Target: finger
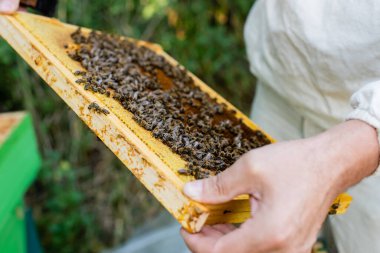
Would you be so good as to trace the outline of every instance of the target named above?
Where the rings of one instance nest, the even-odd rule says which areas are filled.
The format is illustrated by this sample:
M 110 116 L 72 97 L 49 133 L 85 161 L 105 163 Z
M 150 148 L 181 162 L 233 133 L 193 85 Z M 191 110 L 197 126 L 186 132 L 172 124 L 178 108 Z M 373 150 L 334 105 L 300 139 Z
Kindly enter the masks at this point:
M 229 233 L 235 230 L 237 228 L 234 225 L 230 224 L 215 224 L 217 225 L 212 225 L 212 229 L 213 227 L 216 231 L 217 230 L 222 233 L 225 234 Z
M 0 13 L 4 13 L 9 14 L 15 12 L 18 8 L 19 4 L 19 0 L 0 0 Z
M 263 251 L 267 249 L 262 246 L 256 242 L 263 239 L 262 235 L 260 235 L 261 231 L 257 229 L 255 224 L 254 224 L 252 218 L 244 224 L 239 228 L 237 228 L 229 233 L 224 235 L 223 239 L 217 241 L 214 246 L 215 252 L 227 253 L 228 252 L 246 252 L 255 253 L 272 252 L 270 251 Z M 263 243 L 267 243 L 264 240 Z
M 213 237 L 215 236 L 219 237 L 225 234 L 223 233 L 217 229 L 213 226 L 206 226 L 202 228 L 201 233 L 205 236 L 209 237 Z
M 250 167 L 249 156 L 244 155 L 235 162 L 232 166 L 215 176 L 208 178 L 187 183 L 184 188 L 184 193 L 189 197 L 197 201 L 205 203 L 214 204 L 223 203 L 228 201 L 241 194 L 250 193 L 253 189 L 254 184 L 252 176 L 250 176 Z
M 212 252 L 213 249 L 215 244 L 223 235 L 222 233 L 210 227 L 206 228 L 206 227 L 199 233 L 193 234 L 189 233 L 185 230 L 182 228 L 180 232 L 187 246 L 191 251 L 196 253 L 201 252 Z
M 223 239 L 218 241 L 215 246 L 215 252 L 248 252 L 252 253 L 275 252 L 278 250 L 282 250 L 284 246 L 287 233 L 289 229 L 282 228 L 280 223 L 276 217 L 280 216 L 280 213 L 273 212 L 267 207 L 260 206 L 253 218 L 249 219 L 238 228 L 224 235 Z

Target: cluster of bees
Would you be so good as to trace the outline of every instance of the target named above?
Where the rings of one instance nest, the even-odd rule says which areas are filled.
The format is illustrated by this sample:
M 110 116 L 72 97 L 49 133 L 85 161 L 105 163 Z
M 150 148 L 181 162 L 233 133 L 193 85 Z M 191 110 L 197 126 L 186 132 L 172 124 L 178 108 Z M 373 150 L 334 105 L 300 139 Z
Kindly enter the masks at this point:
M 197 87 L 183 66 L 172 66 L 165 58 L 146 47 L 137 45 L 132 41 L 119 37 L 93 31 L 86 36 L 79 28 L 72 36 L 73 42 L 79 46 L 68 54 L 71 58 L 81 63 L 86 70 L 74 73 L 79 76 L 77 83 L 82 84 L 86 90 L 100 93 L 113 98 L 134 115 L 134 120 L 141 126 L 151 132 L 153 136 L 164 143 L 187 162 L 186 168 L 178 169 L 178 174 L 191 175 L 198 179 L 214 175 L 224 170 L 231 165 L 243 154 L 250 150 L 271 143 L 260 131 L 253 131 L 234 116 L 235 112 L 227 109 L 226 105 L 219 103 Z

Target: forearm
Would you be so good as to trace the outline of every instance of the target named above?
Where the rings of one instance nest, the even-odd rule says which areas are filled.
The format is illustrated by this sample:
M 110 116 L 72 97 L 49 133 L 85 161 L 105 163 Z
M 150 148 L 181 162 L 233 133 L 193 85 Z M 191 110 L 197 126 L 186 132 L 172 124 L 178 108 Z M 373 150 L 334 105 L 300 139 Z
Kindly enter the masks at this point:
M 372 174 L 379 164 L 379 145 L 377 137 L 377 133 L 375 129 L 366 123 L 358 120 L 349 120 L 315 137 L 314 136 L 315 150 L 321 156 L 325 156 L 321 159 L 326 162 L 326 167 L 322 169 L 327 181 L 332 183 L 332 189 L 338 193 L 345 190 L 349 187 L 356 184 L 366 177 Z

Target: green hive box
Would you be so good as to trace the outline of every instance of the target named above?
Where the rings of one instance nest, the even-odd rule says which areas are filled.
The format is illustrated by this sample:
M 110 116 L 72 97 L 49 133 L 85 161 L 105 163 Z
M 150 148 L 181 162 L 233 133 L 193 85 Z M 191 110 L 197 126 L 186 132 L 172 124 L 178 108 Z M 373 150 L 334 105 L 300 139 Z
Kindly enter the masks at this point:
M 26 241 L 26 232 L 24 216 L 23 196 L 37 175 L 41 161 L 39 155 L 31 118 L 28 114 L 19 112 L 15 113 L 6 113 L 0 114 L 0 253 L 21 253 L 26 252 L 27 248 Z

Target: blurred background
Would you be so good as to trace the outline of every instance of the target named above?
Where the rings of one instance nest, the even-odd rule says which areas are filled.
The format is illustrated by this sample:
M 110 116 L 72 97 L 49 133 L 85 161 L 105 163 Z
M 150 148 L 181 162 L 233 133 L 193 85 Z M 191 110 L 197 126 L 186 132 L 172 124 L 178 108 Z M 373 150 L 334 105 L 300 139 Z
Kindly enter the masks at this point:
M 17 55 L 4 40 L 0 39 L 0 112 L 26 110 L 31 113 L 43 161 L 43 166 L 36 180 L 26 195 L 26 204 L 32 208 L 44 252 L 96 252 L 119 245 L 128 240 L 141 225 L 152 220 L 165 210 L 126 168 L 62 101 Z M 64 22 L 150 41 L 161 44 L 166 51 L 240 109 L 247 114 L 254 94 L 255 79 L 250 73 L 244 47 L 243 30 L 245 20 L 254 0 L 239 0 L 235 1 L 221 0 L 206 1 L 198 0 L 82 0 L 60 0 L 56 17 Z

